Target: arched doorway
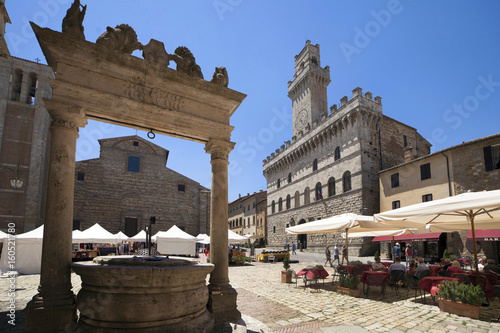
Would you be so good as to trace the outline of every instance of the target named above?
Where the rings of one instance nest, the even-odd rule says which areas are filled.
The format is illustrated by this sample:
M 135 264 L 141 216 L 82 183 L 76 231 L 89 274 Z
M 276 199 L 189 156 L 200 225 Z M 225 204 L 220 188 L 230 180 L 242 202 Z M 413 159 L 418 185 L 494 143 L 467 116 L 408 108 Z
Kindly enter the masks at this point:
M 297 236 L 297 242 L 299 249 L 306 249 L 307 247 L 307 234 L 300 234 L 298 235 Z M 307 222 L 303 219 L 301 219 L 298 224 L 302 224 Z

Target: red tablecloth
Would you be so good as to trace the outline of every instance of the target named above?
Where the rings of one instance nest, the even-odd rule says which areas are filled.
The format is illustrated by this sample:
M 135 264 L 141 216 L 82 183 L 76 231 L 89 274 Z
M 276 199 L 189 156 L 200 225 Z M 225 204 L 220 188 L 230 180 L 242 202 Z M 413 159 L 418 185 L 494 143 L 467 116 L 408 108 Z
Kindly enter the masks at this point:
M 318 269 L 314 268 L 310 269 L 305 268 L 296 273 L 296 276 L 300 276 L 305 275 L 307 276 L 307 273 L 310 272 L 310 271 L 315 273 L 318 279 L 319 278 L 325 278 L 329 276 L 329 273 L 324 269 Z
M 437 287 L 442 281 L 451 281 L 455 280 L 459 281 L 459 279 L 451 277 L 428 276 L 428 277 L 421 278 L 423 279 L 419 282 L 419 287 L 425 291 L 430 293 L 434 296 L 437 292 L 439 289 L 433 287 Z
M 437 276 L 437 272 L 443 269 L 443 267 L 442 266 L 434 265 L 428 265 L 430 272 L 431 270 L 432 276 Z
M 360 281 L 361 282 L 364 284 L 368 284 L 368 277 L 369 275 L 374 276 L 379 276 L 381 280 L 382 280 L 388 276 L 389 274 L 389 273 L 382 271 L 364 271 L 361 276 Z

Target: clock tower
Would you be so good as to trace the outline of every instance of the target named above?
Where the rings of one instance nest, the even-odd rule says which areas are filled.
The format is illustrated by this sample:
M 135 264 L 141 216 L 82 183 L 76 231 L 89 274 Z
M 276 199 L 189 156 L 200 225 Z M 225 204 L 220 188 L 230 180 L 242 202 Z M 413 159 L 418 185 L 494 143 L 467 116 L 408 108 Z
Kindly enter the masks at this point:
M 319 44 L 314 45 L 308 40 L 305 47 L 299 54 L 295 56 L 295 73 L 292 81 L 288 81 L 288 95 L 292 100 L 293 124 L 293 135 L 296 136 L 299 131 L 303 131 L 308 124 L 312 127 L 313 121 L 321 119 L 321 117 L 328 115 L 327 94 L 327 88 L 330 82 L 330 74 L 329 65 L 322 69 L 320 66 L 320 55 Z

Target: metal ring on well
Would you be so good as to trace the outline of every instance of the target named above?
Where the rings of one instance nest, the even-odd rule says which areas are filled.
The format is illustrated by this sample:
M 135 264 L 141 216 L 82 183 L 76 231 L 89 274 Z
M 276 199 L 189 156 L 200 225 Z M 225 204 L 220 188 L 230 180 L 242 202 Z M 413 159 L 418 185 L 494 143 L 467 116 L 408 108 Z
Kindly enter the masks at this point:
M 155 133 L 154 135 L 153 130 L 149 130 L 151 131 L 147 133 L 148 138 L 153 139 L 155 138 Z

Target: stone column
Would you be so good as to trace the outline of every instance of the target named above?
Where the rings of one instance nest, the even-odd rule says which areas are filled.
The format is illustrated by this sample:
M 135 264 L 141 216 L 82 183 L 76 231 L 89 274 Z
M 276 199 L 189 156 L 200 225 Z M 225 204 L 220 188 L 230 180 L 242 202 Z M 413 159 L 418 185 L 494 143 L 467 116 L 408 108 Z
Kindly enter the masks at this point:
M 47 186 L 41 272 L 38 292 L 28 304 L 25 310 L 26 316 L 26 325 L 25 332 L 66 332 L 76 323 L 76 312 L 75 297 L 72 291 L 70 265 L 71 261 L 71 251 L 74 187 L 75 158 L 76 142 L 78 135 L 78 128 L 85 126 L 86 122 L 84 115 L 77 113 L 73 113 L 51 101 L 45 101 L 52 120 L 50 128 L 51 133 L 49 171 Z
M 28 101 L 28 96 L 30 91 L 29 82 L 29 72 L 23 72 L 21 86 L 20 98 L 19 101 L 23 103 L 27 103 Z
M 231 321 L 237 320 L 241 318 L 241 314 L 237 309 L 236 302 L 237 292 L 229 285 L 228 270 L 228 228 L 227 224 L 228 216 L 228 157 L 229 153 L 233 148 L 235 144 L 228 141 L 216 140 L 212 139 L 207 144 L 205 149 L 211 156 L 212 173 L 211 192 L 211 214 L 210 235 L 211 239 L 210 250 L 210 261 L 215 265 L 215 269 L 211 273 L 209 281 L 209 299 L 208 308 L 215 316 L 216 322 Z

